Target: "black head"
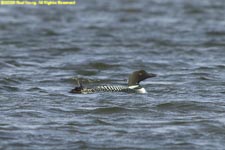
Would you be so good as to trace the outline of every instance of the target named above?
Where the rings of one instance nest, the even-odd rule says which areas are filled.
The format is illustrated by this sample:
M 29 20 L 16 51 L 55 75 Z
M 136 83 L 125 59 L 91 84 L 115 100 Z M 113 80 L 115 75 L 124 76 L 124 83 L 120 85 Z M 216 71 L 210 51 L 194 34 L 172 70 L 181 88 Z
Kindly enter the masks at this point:
M 148 78 L 156 77 L 156 74 L 148 73 L 147 72 L 143 70 L 138 70 L 140 71 L 136 71 L 132 73 L 129 77 L 128 86 L 129 86 L 140 84 L 138 83 Z

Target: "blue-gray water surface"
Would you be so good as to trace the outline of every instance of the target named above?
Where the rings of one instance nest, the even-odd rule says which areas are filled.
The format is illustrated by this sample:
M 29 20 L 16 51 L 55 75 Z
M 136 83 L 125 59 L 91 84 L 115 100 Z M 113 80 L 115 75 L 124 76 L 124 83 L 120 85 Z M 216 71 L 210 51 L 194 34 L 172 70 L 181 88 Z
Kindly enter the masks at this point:
M 225 4 L 223 0 L 206 0 L 202 1 L 190 0 L 77 0 L 77 4 L 73 6 L 0 6 L 0 127 L 0 150 L 44 150 L 79 149 L 94 149 L 98 150 L 121 149 L 133 150 L 140 149 L 146 149 L 197 150 L 201 149 L 210 150 L 220 150 L 225 149 L 225 18 Z M 119 93 L 98 93 L 82 95 L 68 93 L 76 85 L 78 79 L 83 81 L 84 86 L 90 86 L 106 84 L 113 84 L 126 85 L 127 76 L 132 72 L 141 69 L 157 74 L 159 76 L 141 82 L 149 93 L 145 94 Z

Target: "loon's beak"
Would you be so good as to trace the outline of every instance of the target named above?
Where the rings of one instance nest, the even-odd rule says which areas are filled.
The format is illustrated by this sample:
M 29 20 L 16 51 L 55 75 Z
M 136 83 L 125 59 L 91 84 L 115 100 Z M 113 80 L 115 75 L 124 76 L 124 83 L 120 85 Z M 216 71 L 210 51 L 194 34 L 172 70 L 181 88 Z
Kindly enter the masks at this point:
M 157 75 L 152 73 L 148 73 L 148 78 L 156 77 Z

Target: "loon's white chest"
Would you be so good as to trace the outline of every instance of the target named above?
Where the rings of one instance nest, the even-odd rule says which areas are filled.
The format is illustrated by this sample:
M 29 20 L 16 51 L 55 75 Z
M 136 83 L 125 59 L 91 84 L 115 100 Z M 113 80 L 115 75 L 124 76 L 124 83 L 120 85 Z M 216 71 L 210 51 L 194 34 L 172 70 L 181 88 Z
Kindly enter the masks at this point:
M 147 90 L 146 92 L 145 88 L 142 87 L 141 89 L 137 89 L 136 92 L 139 93 L 147 93 Z
M 132 85 L 134 86 L 130 86 L 127 88 L 135 90 L 136 93 L 146 93 L 148 92 L 144 89 L 146 88 L 140 87 L 140 85 Z

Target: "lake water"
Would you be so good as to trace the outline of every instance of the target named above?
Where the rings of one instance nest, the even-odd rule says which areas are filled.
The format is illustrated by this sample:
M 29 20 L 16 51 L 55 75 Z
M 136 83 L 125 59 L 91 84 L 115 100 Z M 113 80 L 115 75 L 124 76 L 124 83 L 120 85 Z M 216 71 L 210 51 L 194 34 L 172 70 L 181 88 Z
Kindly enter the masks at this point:
M 100 150 L 119 149 L 135 150 L 140 149 L 146 149 L 197 150 L 201 149 L 214 150 L 224 149 L 225 145 L 225 34 L 225 4 L 223 0 L 207 0 L 201 1 L 191 0 L 78 0 L 77 5 L 70 6 L 1 6 L 0 11 L 0 129 L 0 149 L 9 150 L 31 150 L 92 149 Z M 76 86 L 77 79 L 81 78 L 85 86 L 108 84 L 126 85 L 127 76 L 132 72 L 141 69 L 158 74 L 156 78 L 145 80 L 142 84 L 149 94 L 111 93 L 98 93 L 83 95 L 70 94 L 69 91 Z

